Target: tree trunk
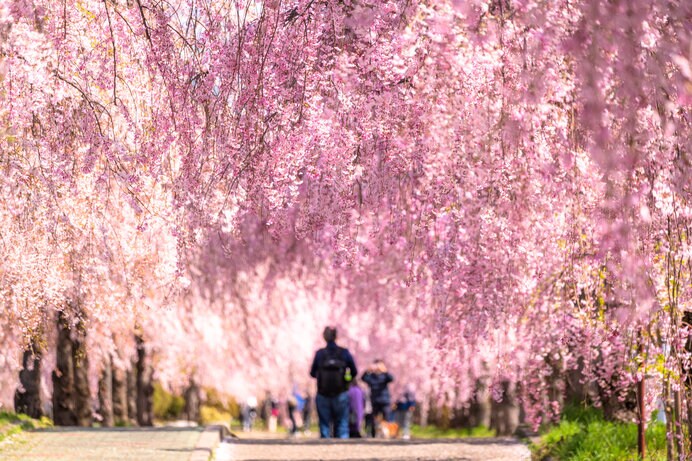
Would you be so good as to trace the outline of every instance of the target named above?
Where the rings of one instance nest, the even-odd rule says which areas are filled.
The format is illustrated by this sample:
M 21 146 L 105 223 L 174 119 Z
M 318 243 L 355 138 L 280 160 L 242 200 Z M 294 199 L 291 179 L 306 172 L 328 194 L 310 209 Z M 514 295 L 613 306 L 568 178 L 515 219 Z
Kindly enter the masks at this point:
M 515 385 L 508 381 L 502 381 L 502 398 L 500 402 L 491 401 L 491 427 L 496 431 L 498 436 L 511 435 L 517 430 L 519 422 L 519 408 L 517 402 Z
M 72 339 L 69 325 L 62 310 L 58 315 L 58 340 L 56 350 L 57 354 L 56 369 L 52 374 L 53 388 L 53 402 L 54 424 L 60 426 L 90 426 L 92 421 L 91 399 L 88 378 L 88 359 L 84 343 L 84 339 L 86 335 L 83 322 L 79 322 L 77 327 L 79 339 Z
M 667 378 L 663 391 L 663 396 L 664 408 L 666 419 L 666 431 L 669 436 L 666 437 L 666 442 L 667 460 L 673 460 L 675 455 L 675 449 L 672 436 L 674 424 L 673 406 L 671 403 L 671 385 L 669 380 Z
M 645 435 L 646 429 L 646 415 L 645 398 L 646 386 L 645 379 L 643 376 L 639 379 L 638 386 L 638 408 L 639 412 L 638 431 L 638 455 L 640 459 L 644 460 L 646 456 L 646 439 Z
M 136 362 L 133 362 L 131 368 L 126 373 L 126 402 L 128 418 L 131 423 L 136 424 L 137 422 L 136 418 L 137 412 L 137 381 Z
M 490 390 L 488 384 L 489 379 L 476 379 L 474 399 L 470 407 L 470 427 L 482 426 L 489 428 L 491 424 L 491 399 Z
M 115 425 L 124 425 L 128 423 L 128 408 L 127 375 L 127 371 L 113 367 L 112 368 L 112 401 L 113 417 Z
M 105 364 L 99 382 L 98 390 L 99 406 L 99 413 L 101 417 L 101 424 L 105 427 L 110 427 L 114 426 L 113 395 L 112 359 L 108 359 Z
M 23 413 L 33 418 L 39 418 L 44 415 L 40 396 L 41 381 L 40 364 L 40 350 L 33 340 L 31 346 L 24 351 L 22 364 L 23 368 L 19 373 L 20 387 L 16 390 L 14 398 L 15 413 Z
M 140 426 L 153 426 L 153 392 L 152 375 L 153 373 L 149 358 L 147 357 L 143 339 L 139 336 L 136 337 L 137 347 L 136 385 L 137 391 L 137 421 Z
M 78 339 L 73 340 L 74 390 L 75 388 L 75 409 L 77 424 L 78 426 L 87 427 L 91 426 L 93 417 L 92 404 L 89 385 L 89 365 L 85 342 L 86 334 L 84 323 L 81 320 L 77 325 L 77 331 Z
M 64 316 L 63 312 L 58 312 L 57 329 L 58 327 L 58 337 L 56 347 L 57 360 L 55 369 L 52 373 L 53 391 L 53 418 L 55 426 L 73 426 L 77 424 L 75 410 L 73 362 L 73 346 L 70 336 L 69 326 Z
M 189 387 L 185 390 L 184 394 L 185 402 L 185 406 L 184 410 L 188 421 L 192 421 L 199 422 L 200 418 L 200 390 L 194 380 L 191 380 Z
M 418 424 L 422 427 L 426 427 L 428 424 L 429 409 L 430 409 L 429 399 L 423 398 L 418 402 L 414 410 L 414 423 Z
M 686 402 L 687 410 L 687 432 L 688 436 L 684 446 L 685 451 L 682 456 L 688 456 L 692 450 L 692 374 L 690 368 L 684 370 L 682 382 L 682 386 Z M 692 312 L 688 311 L 685 311 L 682 318 L 683 326 L 689 327 L 692 326 Z M 685 346 L 685 352 L 692 353 L 692 337 L 688 336 Z
M 681 461 L 686 459 L 686 440 L 682 423 L 683 419 L 682 414 L 682 402 L 680 390 L 676 390 L 673 392 L 675 409 L 676 421 L 674 438 L 677 444 L 677 449 L 678 459 Z

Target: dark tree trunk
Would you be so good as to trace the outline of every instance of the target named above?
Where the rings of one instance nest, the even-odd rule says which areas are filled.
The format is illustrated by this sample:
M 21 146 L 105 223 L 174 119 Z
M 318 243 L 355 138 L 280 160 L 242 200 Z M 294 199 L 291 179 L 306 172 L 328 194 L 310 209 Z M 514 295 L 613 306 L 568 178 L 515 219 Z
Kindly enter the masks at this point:
M 79 339 L 74 340 L 72 347 L 74 370 L 75 410 L 77 417 L 77 426 L 90 427 L 93 419 L 93 411 L 91 407 L 91 392 L 89 388 L 89 358 L 87 354 L 85 341 L 86 335 L 84 324 L 80 321 L 77 325 L 77 332 Z
M 83 322 L 79 322 L 77 326 L 77 333 L 78 339 L 73 339 L 70 332 L 70 328 L 63 312 L 58 312 L 58 334 L 56 370 L 52 373 L 53 387 L 53 401 L 54 423 L 60 426 L 91 426 L 92 419 L 91 399 L 88 380 L 88 359 L 84 343 L 84 339 L 86 335 Z
M 601 390 L 602 394 L 601 399 L 605 419 L 609 421 L 624 422 L 629 422 L 633 423 L 638 421 L 637 404 L 637 398 L 635 388 L 631 387 L 621 394 L 611 391 L 607 396 L 603 390 Z
M 70 336 L 69 326 L 63 312 L 59 312 L 57 321 L 58 335 L 56 350 L 57 357 L 55 370 L 52 372 L 53 392 L 53 414 L 54 424 L 58 426 L 73 426 L 77 424 L 75 409 L 73 362 L 73 345 Z
M 570 403 L 580 403 L 589 402 L 592 397 L 590 394 L 590 389 L 588 384 L 584 384 L 584 375 L 583 371 L 584 367 L 584 359 L 579 357 L 577 368 L 568 370 L 566 374 L 565 393 L 565 400 Z
M 75 391 L 75 412 L 78 426 L 86 427 L 91 426 L 93 419 L 92 401 L 90 393 L 89 382 L 89 365 L 85 342 L 86 334 L 84 323 L 81 320 L 77 325 L 77 331 L 78 339 L 73 340 L 74 387 Z
M 32 342 L 31 347 L 24 351 L 22 364 L 24 368 L 19 372 L 20 387 L 16 390 L 14 398 L 15 413 L 23 413 L 33 418 L 39 418 L 44 415 L 40 396 L 40 384 L 41 380 L 40 367 L 40 350 L 36 344 Z
M 467 428 L 472 427 L 471 423 L 470 412 L 470 408 L 464 406 L 460 406 L 453 409 L 452 413 L 452 417 L 450 423 L 450 427 L 455 428 Z
M 185 402 L 185 406 L 184 410 L 188 421 L 193 421 L 198 422 L 200 419 L 200 390 L 194 380 L 191 380 L 189 387 L 185 390 L 184 394 Z
M 137 421 L 140 426 L 153 426 L 153 392 L 152 375 L 153 373 L 149 358 L 146 353 L 145 345 L 143 339 L 139 336 L 136 337 L 137 347 L 137 364 L 136 368 L 137 374 L 136 378 L 137 396 Z
M 688 368 L 685 372 L 684 380 L 682 380 L 683 386 L 683 390 L 687 407 L 687 432 L 688 436 L 685 445 L 687 456 L 689 456 L 692 449 L 692 441 L 689 435 L 692 434 L 692 371 Z M 683 314 L 683 326 L 689 327 L 692 326 L 692 312 L 686 310 Z M 692 337 L 688 336 L 685 346 L 685 351 L 688 353 L 692 352 Z
M 477 379 L 475 386 L 475 394 L 469 410 L 470 415 L 469 422 L 471 427 L 482 426 L 489 428 L 491 424 L 491 397 L 488 383 L 489 379 L 485 378 L 486 379 Z
M 128 396 L 127 389 L 127 371 L 113 367 L 112 368 L 112 406 L 114 423 L 117 425 L 124 425 L 128 423 L 128 407 L 127 400 Z
M 137 381 L 136 362 L 133 362 L 131 368 L 126 373 L 126 385 L 127 389 L 126 394 L 126 402 L 128 418 L 131 423 L 136 424 L 137 406 Z
M 512 435 L 516 430 L 519 424 L 519 408 L 516 396 L 516 388 L 514 384 L 508 381 L 502 381 L 502 399 L 498 402 L 492 401 L 491 406 L 491 428 L 494 429 L 499 436 Z
M 105 427 L 112 427 L 114 424 L 113 397 L 112 359 L 108 359 L 105 364 L 99 382 L 98 390 L 99 406 L 99 413 L 101 417 L 101 424 Z
M 430 409 L 429 400 L 425 398 L 418 402 L 414 409 L 414 416 L 413 420 L 414 424 L 418 424 L 422 427 L 426 427 L 428 425 L 429 407 Z

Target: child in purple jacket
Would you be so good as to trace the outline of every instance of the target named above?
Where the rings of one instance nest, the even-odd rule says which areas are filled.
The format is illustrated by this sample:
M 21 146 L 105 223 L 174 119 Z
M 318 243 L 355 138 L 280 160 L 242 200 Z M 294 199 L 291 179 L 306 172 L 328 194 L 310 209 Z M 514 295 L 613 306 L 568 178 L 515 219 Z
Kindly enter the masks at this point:
M 364 418 L 365 395 L 362 389 L 358 384 L 357 380 L 354 378 L 348 391 L 349 403 L 349 438 L 361 438 L 361 430 Z

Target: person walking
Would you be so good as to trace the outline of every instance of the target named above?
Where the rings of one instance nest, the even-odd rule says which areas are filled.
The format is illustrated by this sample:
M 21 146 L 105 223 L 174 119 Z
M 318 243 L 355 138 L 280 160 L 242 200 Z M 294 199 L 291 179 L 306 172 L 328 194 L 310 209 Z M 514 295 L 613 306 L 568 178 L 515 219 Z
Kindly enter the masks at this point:
M 333 436 L 339 438 L 349 438 L 349 407 L 348 386 L 351 380 L 357 376 L 357 369 L 353 358 L 349 350 L 336 345 L 337 331 L 335 327 L 329 326 L 323 330 L 323 337 L 326 342 L 326 347 L 318 350 L 315 355 L 311 368 L 310 376 L 317 379 L 317 389 L 316 404 L 321 438 L 328 438 Z
M 312 409 L 312 404 L 313 400 L 312 396 L 309 391 L 305 391 L 304 402 L 302 411 L 303 423 L 303 433 L 306 435 L 311 435 Z
M 406 440 L 410 439 L 411 425 L 412 424 L 413 412 L 416 406 L 415 395 L 413 388 L 409 383 L 400 398 L 396 403 L 397 419 L 397 423 L 398 423 L 402 433 L 402 439 Z
M 374 438 L 376 434 L 377 418 L 379 415 L 383 420 L 391 422 L 391 398 L 388 386 L 394 379 L 392 375 L 388 372 L 384 360 L 378 359 L 373 362 L 362 377 L 362 381 L 368 384 L 370 388 L 371 401 L 373 410 L 373 418 L 374 422 L 371 429 L 371 436 Z
M 374 425 L 373 410 L 370 392 L 369 386 L 365 386 L 362 388 L 364 395 L 365 402 L 364 411 L 364 420 L 365 424 L 364 431 L 364 435 L 367 437 L 374 432 Z
M 363 389 L 358 384 L 357 380 L 354 378 L 348 391 L 350 416 L 349 417 L 349 434 L 350 438 L 362 438 L 361 429 L 363 425 L 365 404 L 365 395 Z
M 265 423 L 268 431 L 272 433 L 276 432 L 277 428 L 279 412 L 279 403 L 269 390 L 267 391 L 265 399 L 262 406 L 262 412 L 261 416 Z
M 246 400 L 242 407 L 242 414 L 243 431 L 247 432 L 251 431 L 254 425 L 257 414 L 257 398 L 253 396 L 249 396 Z
M 298 402 L 295 396 L 292 394 L 287 397 L 286 402 L 287 418 L 291 424 L 288 428 L 289 432 L 289 437 L 295 437 L 298 429 L 298 424 L 296 418 L 296 414 L 298 406 Z

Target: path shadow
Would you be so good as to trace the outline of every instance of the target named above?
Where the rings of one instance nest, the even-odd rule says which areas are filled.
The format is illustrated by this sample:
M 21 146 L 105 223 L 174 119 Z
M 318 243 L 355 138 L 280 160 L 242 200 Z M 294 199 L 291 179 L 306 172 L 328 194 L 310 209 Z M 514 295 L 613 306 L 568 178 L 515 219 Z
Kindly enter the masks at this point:
M 166 426 L 158 427 L 111 427 L 113 428 L 94 427 L 60 426 L 56 427 L 31 429 L 29 432 L 102 432 L 114 432 L 118 433 L 123 432 L 185 432 L 194 431 L 201 432 L 205 429 L 199 426 L 195 427 L 170 427 Z
M 333 445 L 337 444 L 348 445 L 370 445 L 393 446 L 461 444 L 475 445 L 482 446 L 488 445 L 505 446 L 511 446 L 521 444 L 520 440 L 509 437 L 505 438 L 455 438 L 433 439 L 412 439 L 408 440 L 394 439 L 389 440 L 383 439 L 258 439 L 241 439 L 226 437 L 224 442 L 234 445 L 266 445 L 277 446 L 284 445 L 288 446 L 301 445 L 313 446 L 314 445 Z
M 412 457 L 406 457 L 391 461 L 440 461 L 440 458 L 426 458 L 418 456 Z M 382 461 L 382 458 L 340 458 L 339 461 Z M 445 461 L 478 461 L 471 458 L 463 457 L 455 457 L 446 459 Z M 252 458 L 254 459 L 243 458 L 243 461 L 277 461 L 273 458 L 269 459 L 263 458 Z M 324 458 L 318 458 L 310 459 L 306 458 L 302 458 L 298 461 L 324 461 Z

